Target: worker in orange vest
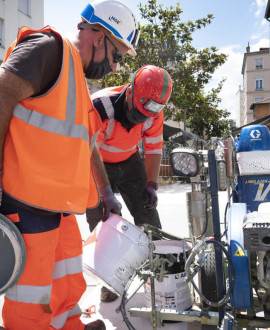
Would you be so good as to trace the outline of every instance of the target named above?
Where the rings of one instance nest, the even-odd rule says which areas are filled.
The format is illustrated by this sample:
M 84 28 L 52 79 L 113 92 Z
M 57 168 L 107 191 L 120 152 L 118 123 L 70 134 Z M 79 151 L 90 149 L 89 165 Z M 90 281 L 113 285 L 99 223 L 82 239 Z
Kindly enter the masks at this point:
M 80 233 L 74 214 L 84 214 L 87 207 L 94 207 L 99 203 L 99 199 L 91 168 L 90 157 L 98 163 L 103 164 L 95 148 L 95 138 L 101 125 L 91 101 L 85 78 L 98 79 L 115 70 L 117 65 L 126 54 L 136 55 L 135 49 L 139 34 L 136 18 L 127 6 L 116 0 L 97 0 L 88 5 L 82 13 L 82 20 L 78 25 L 79 31 L 73 42 L 63 37 L 51 27 L 47 26 L 39 30 L 33 30 L 25 26 L 19 30 L 17 39 L 8 49 L 0 71 L 0 187 L 1 194 L 0 211 L 15 224 L 22 234 L 26 247 L 26 263 L 23 273 L 16 285 L 6 292 L 2 314 L 4 326 L 7 330 L 90 329 L 106 329 L 102 319 L 85 325 L 80 321 L 81 311 L 77 303 L 87 287 L 82 272 L 82 242 Z M 100 167 L 94 173 L 100 191 L 110 185 L 105 171 Z M 114 197 L 102 194 L 101 199 L 109 209 L 119 212 L 121 206 Z M 121 19 L 121 25 L 117 24 Z
M 107 193 L 111 192 L 114 187 L 118 189 L 137 226 L 148 224 L 161 228 L 161 225 L 157 209 L 157 195 L 159 170 L 162 156 L 163 134 L 163 125 L 164 119 L 163 110 L 169 100 L 172 89 L 172 79 L 166 70 L 152 65 L 145 65 L 134 73 L 130 84 L 122 86 L 103 89 L 92 95 L 93 106 L 98 110 L 102 123 L 102 128 L 99 134 L 97 142 L 112 187 L 107 187 Z M 96 209 L 86 210 L 87 219 L 91 232 L 101 219 L 107 219 L 109 210 L 105 204 L 101 203 Z M 118 296 L 102 286 L 101 295 L 101 301 L 114 301 Z M 141 141 L 143 142 L 145 157 L 144 161 L 140 156 L 138 146 Z

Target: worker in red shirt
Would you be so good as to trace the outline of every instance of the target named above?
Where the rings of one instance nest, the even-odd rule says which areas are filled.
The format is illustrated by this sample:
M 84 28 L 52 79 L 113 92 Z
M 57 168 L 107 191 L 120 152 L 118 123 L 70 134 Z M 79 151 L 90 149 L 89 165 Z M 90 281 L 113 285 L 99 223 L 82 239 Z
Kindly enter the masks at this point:
M 103 194 L 111 196 L 113 189 L 117 188 L 134 219 L 135 225 L 140 226 L 147 223 L 161 229 L 161 225 L 157 209 L 157 201 L 158 177 L 162 155 L 163 135 L 163 125 L 164 119 L 163 110 L 169 100 L 172 89 L 172 79 L 166 70 L 152 65 L 146 65 L 135 72 L 132 77 L 132 82 L 127 85 L 103 89 L 92 95 L 93 104 L 101 117 L 102 127 L 98 137 L 97 142 L 111 185 L 103 187 Z M 97 208 L 86 212 L 88 222 L 92 231 L 101 219 L 107 219 L 109 210 L 101 203 Z M 110 293 L 102 287 L 101 301 L 112 301 L 118 297 Z M 139 141 L 143 141 L 145 160 L 141 158 L 138 148 Z

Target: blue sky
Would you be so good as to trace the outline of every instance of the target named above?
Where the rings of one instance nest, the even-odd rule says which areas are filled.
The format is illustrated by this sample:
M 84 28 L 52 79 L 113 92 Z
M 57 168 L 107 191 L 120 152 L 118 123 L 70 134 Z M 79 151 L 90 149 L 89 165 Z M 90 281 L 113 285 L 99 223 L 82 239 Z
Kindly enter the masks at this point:
M 269 47 L 269 24 L 264 18 L 267 0 L 184 0 L 180 1 L 172 0 L 158 0 L 159 4 L 163 4 L 164 7 L 175 6 L 179 1 L 183 12 L 181 15 L 181 21 L 194 20 L 205 17 L 208 14 L 214 14 L 214 21 L 208 26 L 197 32 L 193 35 L 194 38 L 193 45 L 198 48 L 202 48 L 215 46 L 222 52 L 229 56 L 228 60 L 215 74 L 207 88 L 215 87 L 220 79 L 224 77 L 227 79 L 220 95 L 222 99 L 221 107 L 231 111 L 231 117 L 235 119 L 238 106 L 236 94 L 242 82 L 241 67 L 242 67 L 243 55 L 249 42 L 252 51 L 256 51 L 261 47 Z M 76 26 L 80 19 L 80 14 L 89 1 L 87 0 L 44 0 L 45 17 L 44 19 L 45 25 L 49 24 L 55 27 L 69 38 L 76 33 Z M 134 0 L 121 0 L 132 9 L 139 20 L 140 20 L 138 5 L 140 1 Z M 145 0 L 141 0 L 142 5 L 148 2 Z

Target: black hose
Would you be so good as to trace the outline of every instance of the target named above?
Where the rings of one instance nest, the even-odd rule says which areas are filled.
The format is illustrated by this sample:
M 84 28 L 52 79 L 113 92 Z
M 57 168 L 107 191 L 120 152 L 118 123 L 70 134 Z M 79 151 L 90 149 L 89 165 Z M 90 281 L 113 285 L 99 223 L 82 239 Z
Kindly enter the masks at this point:
M 136 330 L 129 320 L 126 313 L 126 307 L 125 309 L 126 303 L 125 304 L 126 298 L 126 290 L 124 290 L 121 301 L 121 305 L 120 303 L 119 309 L 122 315 L 123 319 L 123 320 L 126 324 L 128 328 L 128 329 L 132 330 Z
M 222 235 L 221 234 L 221 238 L 224 237 L 227 232 L 228 228 L 227 227 L 227 222 L 226 217 L 227 219 L 227 214 L 228 208 L 230 204 L 231 203 L 227 202 L 224 215 L 224 227 L 225 229 Z

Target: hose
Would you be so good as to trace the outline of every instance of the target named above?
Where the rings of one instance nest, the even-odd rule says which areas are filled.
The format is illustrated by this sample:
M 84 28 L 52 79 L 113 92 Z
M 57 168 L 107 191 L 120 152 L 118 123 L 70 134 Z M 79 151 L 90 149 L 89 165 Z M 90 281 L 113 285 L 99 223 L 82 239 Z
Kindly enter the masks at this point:
M 118 311 L 120 311 L 122 315 L 123 319 L 123 320 L 127 326 L 129 330 L 136 330 L 136 329 L 131 323 L 128 318 L 126 311 L 126 295 L 128 290 L 136 275 L 136 273 L 134 273 L 132 277 L 130 279 L 126 285 L 124 290 L 123 293 L 120 305 L 118 308 Z
M 231 203 L 227 202 L 224 215 L 224 227 L 225 229 L 222 235 L 221 234 L 221 238 L 225 236 L 227 232 L 228 228 L 227 227 L 227 219 L 226 221 L 227 217 L 227 215 L 228 207 L 231 205 L 229 204 Z
M 186 276 L 185 280 L 186 282 L 191 281 L 192 284 L 194 288 L 201 298 L 210 306 L 215 307 L 219 307 L 226 303 L 232 291 L 234 283 L 234 271 L 231 257 L 229 253 L 221 243 L 217 241 L 213 240 L 206 239 L 197 244 L 192 251 L 187 261 L 185 266 Z M 220 248 L 221 248 L 227 258 L 230 270 L 230 273 L 229 286 L 225 295 L 221 300 L 217 302 L 213 302 L 206 298 L 198 288 L 193 280 L 193 279 L 197 272 L 190 273 L 190 268 L 194 258 L 200 251 L 205 249 L 206 248 L 208 244 L 212 244 L 216 245 Z
M 177 240 L 181 241 L 184 240 L 188 242 L 191 242 L 191 239 L 189 238 L 181 238 L 179 237 L 166 232 L 161 229 L 151 225 L 147 224 L 144 224 L 142 225 L 144 233 L 146 233 L 147 234 L 149 230 L 151 230 L 153 234 L 153 236 L 157 237 L 161 239 L 173 240 Z

